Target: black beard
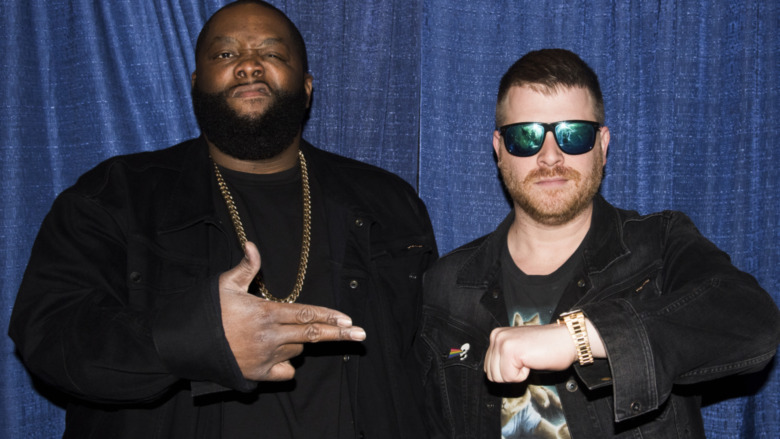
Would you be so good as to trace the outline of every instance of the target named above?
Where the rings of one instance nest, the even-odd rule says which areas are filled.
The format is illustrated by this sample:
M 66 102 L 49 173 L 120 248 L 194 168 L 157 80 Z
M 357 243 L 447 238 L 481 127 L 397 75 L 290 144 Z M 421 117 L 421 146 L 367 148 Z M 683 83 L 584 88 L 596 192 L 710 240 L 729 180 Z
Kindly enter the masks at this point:
M 212 94 L 202 92 L 195 83 L 192 89 L 192 100 L 195 116 L 202 132 L 208 140 L 224 153 L 239 160 L 262 160 L 275 157 L 291 145 L 301 129 L 306 110 L 307 97 L 303 88 L 293 92 L 271 90 L 272 102 L 264 113 L 255 117 L 239 115 L 227 102 L 227 91 Z

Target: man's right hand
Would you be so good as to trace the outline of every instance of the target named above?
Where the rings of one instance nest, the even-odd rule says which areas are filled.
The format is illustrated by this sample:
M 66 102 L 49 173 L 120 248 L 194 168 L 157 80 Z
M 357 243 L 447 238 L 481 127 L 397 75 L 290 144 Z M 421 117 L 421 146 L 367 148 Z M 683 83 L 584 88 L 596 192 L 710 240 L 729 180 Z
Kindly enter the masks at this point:
M 331 309 L 309 305 L 272 302 L 249 294 L 248 288 L 260 268 L 260 256 L 255 244 L 246 242 L 245 256 L 238 265 L 220 275 L 219 290 L 223 327 L 231 349 L 245 378 L 256 381 L 278 381 L 292 379 L 296 370 L 288 361 L 302 352 L 304 343 L 347 340 L 362 341 L 366 335 L 362 328 L 354 326 L 347 315 Z

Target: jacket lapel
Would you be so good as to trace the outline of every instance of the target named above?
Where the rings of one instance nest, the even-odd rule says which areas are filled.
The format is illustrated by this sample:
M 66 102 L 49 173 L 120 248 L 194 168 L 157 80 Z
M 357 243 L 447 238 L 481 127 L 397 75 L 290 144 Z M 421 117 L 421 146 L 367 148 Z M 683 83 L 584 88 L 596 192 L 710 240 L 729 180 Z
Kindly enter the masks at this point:
M 511 211 L 494 232 L 485 237 L 481 242 L 477 243 L 478 247 L 464 264 L 457 271 L 457 286 L 464 288 L 472 288 L 484 291 L 480 299 L 480 303 L 493 318 L 496 326 L 509 326 L 506 303 L 500 280 L 501 268 L 501 253 L 508 230 L 514 219 L 514 211 Z

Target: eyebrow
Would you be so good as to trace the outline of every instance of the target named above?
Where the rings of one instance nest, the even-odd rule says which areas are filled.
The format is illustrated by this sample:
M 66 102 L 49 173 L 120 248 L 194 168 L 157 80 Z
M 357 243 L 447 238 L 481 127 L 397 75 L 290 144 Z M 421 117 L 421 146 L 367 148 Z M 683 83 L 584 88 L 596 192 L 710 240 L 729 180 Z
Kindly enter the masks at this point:
M 210 47 L 217 43 L 224 43 L 222 42 L 231 43 L 236 43 L 239 41 L 235 38 L 230 36 L 217 36 L 213 38 L 208 47 Z M 280 44 L 284 44 L 284 40 L 282 38 L 272 37 L 271 38 L 267 38 L 261 41 L 259 45 L 260 47 Z

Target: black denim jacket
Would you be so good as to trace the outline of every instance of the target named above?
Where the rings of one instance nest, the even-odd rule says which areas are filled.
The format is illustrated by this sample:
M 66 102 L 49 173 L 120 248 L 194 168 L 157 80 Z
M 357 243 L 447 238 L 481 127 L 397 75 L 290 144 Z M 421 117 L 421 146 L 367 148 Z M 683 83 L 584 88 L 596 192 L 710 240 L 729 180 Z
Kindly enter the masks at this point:
M 58 197 L 40 229 L 16 302 L 9 331 L 26 366 L 40 379 L 68 394 L 65 437 L 92 438 L 219 438 L 221 415 L 220 398 L 226 398 L 224 390 L 251 391 L 258 385 L 243 378 L 222 331 L 217 285 L 219 274 L 237 264 L 242 254 L 228 219 L 221 220 L 213 200 L 219 199 L 205 142 L 199 138 L 163 150 L 112 158 L 93 169 Z M 410 186 L 389 172 L 317 149 L 306 143 L 301 146 L 309 164 L 310 178 L 320 192 L 328 234 L 314 239 L 329 239 L 332 286 L 337 305 L 369 334 L 355 354 L 343 358 L 358 435 L 373 438 L 417 437 L 424 435 L 419 403 L 421 395 L 411 349 L 420 314 L 422 273 L 438 254 L 426 208 Z
M 556 313 L 580 308 L 594 324 L 603 340 L 609 357 L 587 367 L 575 366 L 557 376 L 557 388 L 573 438 L 641 437 L 652 438 L 704 438 L 699 397 L 685 389 L 686 385 L 734 374 L 759 370 L 770 361 L 780 340 L 780 312 L 771 297 L 749 275 L 734 268 L 728 256 L 703 237 L 683 213 L 668 211 L 644 216 L 612 207 L 600 195 L 595 198 L 592 226 L 583 244 L 584 269 L 562 297 Z M 509 325 L 500 278 L 500 255 L 508 229 L 514 217 L 511 213 L 495 231 L 444 256 L 425 274 L 423 320 L 415 351 L 424 368 L 429 433 L 438 438 L 500 438 L 501 399 L 487 380 L 482 368 L 492 328 Z M 468 356 L 448 356 L 449 351 L 469 343 Z

